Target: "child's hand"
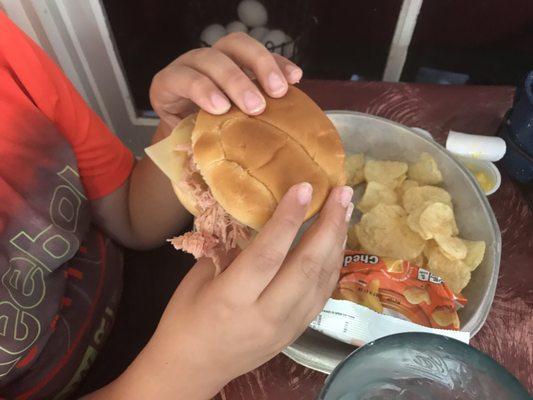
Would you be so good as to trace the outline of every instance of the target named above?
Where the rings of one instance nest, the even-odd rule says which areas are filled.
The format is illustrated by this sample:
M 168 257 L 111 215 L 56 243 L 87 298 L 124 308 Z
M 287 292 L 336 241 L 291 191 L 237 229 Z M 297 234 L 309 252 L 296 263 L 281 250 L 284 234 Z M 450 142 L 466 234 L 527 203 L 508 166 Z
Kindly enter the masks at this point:
M 299 81 L 302 75 L 302 70 L 284 57 L 271 53 L 260 43 L 243 33 L 232 33 L 219 40 L 213 47 L 196 49 L 182 55 L 154 76 L 150 90 L 150 97 L 153 108 L 164 122 L 172 129 L 182 118 L 188 114 L 197 106 L 213 114 L 222 114 L 230 108 L 229 98 L 244 112 L 252 115 L 259 114 L 265 109 L 265 99 L 257 88 L 251 81 L 248 75 L 253 74 L 270 97 L 282 97 L 286 92 L 289 84 L 293 84 Z
M 347 216 L 354 208 L 350 202 L 353 192 L 350 188 L 334 188 L 319 217 L 296 247 L 289 251 L 292 242 L 303 221 L 311 195 L 310 184 L 301 184 L 293 187 L 282 200 L 273 216 L 249 247 L 237 256 L 227 269 L 215 277 L 215 267 L 206 260 L 199 261 L 179 286 L 168 305 L 154 336 L 139 357 L 121 379 L 125 382 L 135 382 L 146 389 L 152 399 L 181 398 L 191 399 L 210 398 L 230 380 L 266 362 L 297 338 L 320 311 L 336 285 L 341 265 L 347 230 Z M 142 392 L 137 396 L 123 398 L 142 398 Z

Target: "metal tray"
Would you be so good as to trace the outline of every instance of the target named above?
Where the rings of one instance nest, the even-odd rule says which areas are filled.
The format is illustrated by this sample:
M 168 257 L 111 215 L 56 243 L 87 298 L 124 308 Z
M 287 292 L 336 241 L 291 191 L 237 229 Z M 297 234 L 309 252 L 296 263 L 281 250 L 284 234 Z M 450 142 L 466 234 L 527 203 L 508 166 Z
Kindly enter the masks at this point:
M 473 272 L 471 282 L 463 292 L 468 300 L 468 304 L 459 313 L 463 331 L 471 332 L 471 338 L 481 329 L 487 317 L 494 297 L 498 276 L 501 252 L 501 234 L 493 212 L 485 196 L 470 173 L 444 148 L 432 140 L 404 126 L 382 118 L 350 111 L 327 111 L 326 113 L 338 130 L 348 155 L 362 152 L 375 159 L 401 160 L 411 162 L 417 161 L 420 152 L 427 152 L 436 160 L 443 174 L 444 186 L 451 194 L 461 237 L 473 240 L 484 240 L 487 244 L 486 254 L 481 265 Z M 296 362 L 309 368 L 329 374 L 336 366 L 354 350 L 353 346 L 343 343 L 312 330 L 308 329 L 291 345 L 282 352 Z

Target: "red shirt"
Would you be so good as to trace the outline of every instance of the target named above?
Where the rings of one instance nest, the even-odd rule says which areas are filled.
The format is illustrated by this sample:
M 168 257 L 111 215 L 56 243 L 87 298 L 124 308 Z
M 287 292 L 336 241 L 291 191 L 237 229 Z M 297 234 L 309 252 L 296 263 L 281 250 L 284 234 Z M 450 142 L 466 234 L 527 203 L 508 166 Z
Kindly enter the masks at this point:
M 72 390 L 94 358 L 113 321 L 114 309 L 119 297 L 122 265 L 120 251 L 90 224 L 89 200 L 109 195 L 126 181 L 134 164 L 132 154 L 90 109 L 61 71 L 45 53 L 0 11 L 0 395 L 9 398 L 52 398 L 60 393 L 65 394 Z

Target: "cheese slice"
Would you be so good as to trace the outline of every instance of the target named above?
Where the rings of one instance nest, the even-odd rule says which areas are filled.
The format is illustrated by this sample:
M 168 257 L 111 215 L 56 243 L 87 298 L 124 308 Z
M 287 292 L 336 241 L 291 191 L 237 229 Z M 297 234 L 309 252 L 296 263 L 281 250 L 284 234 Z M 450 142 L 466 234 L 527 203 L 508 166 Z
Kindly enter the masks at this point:
M 179 145 L 191 143 L 191 133 L 194 127 L 196 113 L 186 117 L 177 125 L 168 137 L 151 146 L 146 148 L 145 152 L 156 165 L 174 184 L 180 181 L 184 163 L 186 159 L 186 152 L 181 152 L 176 150 Z

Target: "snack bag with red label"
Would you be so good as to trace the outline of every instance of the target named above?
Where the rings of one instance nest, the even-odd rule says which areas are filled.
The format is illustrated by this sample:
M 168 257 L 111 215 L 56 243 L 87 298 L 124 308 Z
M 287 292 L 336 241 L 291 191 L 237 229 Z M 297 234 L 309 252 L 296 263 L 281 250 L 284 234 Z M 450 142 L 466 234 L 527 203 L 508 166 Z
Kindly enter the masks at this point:
M 457 312 L 467 302 L 464 297 L 454 293 L 442 279 L 408 261 L 380 257 L 357 251 L 346 250 L 337 288 L 322 311 L 310 325 L 311 328 L 329 336 L 347 343 L 359 346 L 382 337 L 403 332 L 424 332 L 444 335 L 469 344 L 470 332 L 460 331 L 460 322 Z
M 346 250 L 338 286 L 332 297 L 336 299 L 352 301 L 367 307 L 379 313 L 407 320 L 423 326 L 440 329 L 459 330 L 460 324 L 457 309 L 467 303 L 466 299 L 460 295 L 455 295 L 452 291 L 440 278 L 421 268 L 407 261 L 384 258 L 359 252 Z

